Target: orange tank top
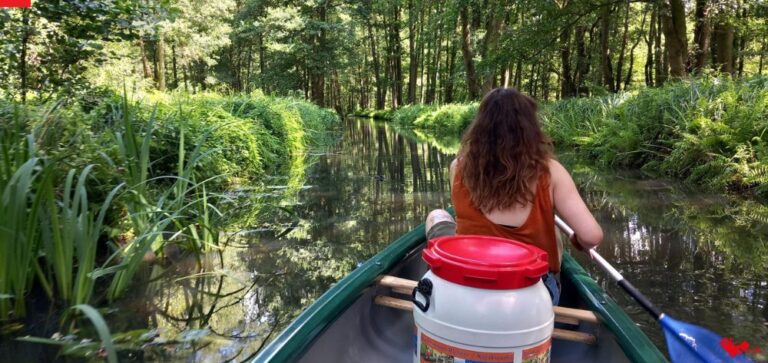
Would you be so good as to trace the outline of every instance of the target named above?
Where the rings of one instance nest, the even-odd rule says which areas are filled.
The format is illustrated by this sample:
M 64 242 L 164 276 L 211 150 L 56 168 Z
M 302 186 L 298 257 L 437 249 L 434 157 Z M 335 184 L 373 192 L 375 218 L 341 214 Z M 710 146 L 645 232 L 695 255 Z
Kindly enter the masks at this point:
M 543 174 L 539 177 L 531 210 L 525 222 L 518 227 L 514 228 L 497 224 L 487 218 L 482 211 L 474 207 L 471 201 L 470 193 L 463 183 L 460 170 L 457 169 L 453 183 L 451 195 L 456 217 L 457 229 L 457 234 L 464 235 L 485 235 L 501 237 L 530 244 L 540 248 L 548 253 L 549 270 L 556 273 L 560 271 L 560 255 L 555 232 L 554 217 L 554 209 L 549 190 L 549 174 Z

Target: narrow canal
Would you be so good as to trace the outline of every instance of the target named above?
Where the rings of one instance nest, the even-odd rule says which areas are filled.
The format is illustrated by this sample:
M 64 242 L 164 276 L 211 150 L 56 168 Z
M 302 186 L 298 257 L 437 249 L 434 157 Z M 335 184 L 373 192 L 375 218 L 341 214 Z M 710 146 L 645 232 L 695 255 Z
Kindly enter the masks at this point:
M 286 176 L 274 178 L 271 187 L 257 192 L 245 190 L 236 193 L 257 193 L 260 203 L 238 221 L 239 226 L 225 237 L 229 247 L 204 261 L 206 268 L 201 273 L 193 260 L 152 266 L 136 284 L 135 293 L 106 315 L 112 331 L 145 336 L 127 358 L 155 361 L 247 361 L 318 296 L 353 269 L 420 222 L 431 209 L 450 206 L 448 166 L 453 157 L 446 148 L 428 144 L 388 125 L 364 120 L 346 120 L 338 133 L 336 146 L 328 150 L 316 150 Z M 605 241 L 598 250 L 663 310 L 680 320 L 696 323 L 729 337 L 768 349 L 768 290 L 766 272 L 768 268 L 768 207 L 736 198 L 700 194 L 665 181 L 643 179 L 639 176 L 625 173 L 606 175 L 570 160 L 565 153 L 560 158 L 573 173 L 582 192 L 605 231 Z M 641 326 L 660 348 L 665 346 L 660 328 L 581 254 L 577 258 Z M 23 343 L 18 348 L 36 355 L 35 344 Z M 274 221 L 268 224 L 248 222 L 257 219 Z

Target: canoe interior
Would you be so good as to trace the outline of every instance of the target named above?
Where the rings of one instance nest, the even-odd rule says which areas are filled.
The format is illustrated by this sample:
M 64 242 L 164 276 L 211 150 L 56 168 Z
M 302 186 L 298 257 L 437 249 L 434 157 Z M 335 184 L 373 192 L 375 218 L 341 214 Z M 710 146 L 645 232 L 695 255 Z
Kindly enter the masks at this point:
M 404 311 L 373 304 L 374 297 L 381 294 L 405 298 L 409 297 L 392 293 L 389 288 L 373 286 L 364 291 L 361 296 L 332 323 L 311 343 L 299 361 L 304 362 L 411 362 L 414 348 L 414 321 L 411 313 Z M 612 333 L 601 324 L 582 323 L 578 327 L 556 324 L 558 328 L 576 330 L 596 335 L 599 344 L 593 345 L 557 340 L 553 340 L 551 362 L 630 362 L 628 358 L 617 343 Z M 422 248 L 416 248 L 387 274 L 417 281 L 426 271 L 427 267 L 420 258 Z M 579 308 L 585 308 L 578 293 L 567 278 L 562 278 L 563 289 L 560 306 Z

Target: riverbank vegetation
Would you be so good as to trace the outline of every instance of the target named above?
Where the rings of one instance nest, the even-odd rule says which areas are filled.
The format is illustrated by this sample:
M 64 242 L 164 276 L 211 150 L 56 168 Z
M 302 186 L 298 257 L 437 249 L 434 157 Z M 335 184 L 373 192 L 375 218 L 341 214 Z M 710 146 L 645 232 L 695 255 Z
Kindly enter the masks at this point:
M 266 183 L 290 197 L 305 186 L 308 150 L 331 142 L 326 132 L 341 116 L 356 113 L 389 120 L 450 151 L 456 148 L 456 139 L 472 118 L 482 94 L 495 87 L 515 87 L 542 101 L 544 123 L 555 142 L 603 165 L 638 168 L 718 189 L 768 193 L 768 170 L 765 161 L 766 56 L 768 44 L 768 9 L 763 2 L 727 0 L 577 1 L 536 2 L 395 0 L 360 2 L 319 1 L 143 0 L 38 1 L 28 8 L 0 9 L 0 252 L 0 334 L 17 331 L 33 297 L 43 297 L 58 312 L 70 305 L 92 317 L 85 305 L 111 306 L 129 291 L 145 260 L 160 259 L 177 251 L 189 251 L 200 266 L 206 251 L 220 251 L 222 231 L 238 221 L 262 218 L 268 214 L 254 205 Z M 277 204 L 297 202 L 288 196 Z
M 269 97 L 253 93 L 241 96 L 149 94 L 138 100 L 126 96 L 106 96 L 91 107 L 79 102 L 34 104 L 3 101 L 0 105 L 0 194 L 0 267 L 0 318 L 5 326 L 26 316 L 29 295 L 42 294 L 57 308 L 83 304 L 97 304 L 118 299 L 132 286 L 137 270 L 149 260 L 161 257 L 169 251 L 188 252 L 199 257 L 222 247 L 220 232 L 226 229 L 244 201 L 229 193 L 232 188 L 262 185 L 267 176 L 290 172 L 293 163 L 302 161 L 308 147 L 318 147 L 328 140 L 324 133 L 339 122 L 336 114 L 300 100 Z
M 681 82 L 670 83 L 660 88 L 649 88 L 633 92 L 625 92 L 601 97 L 569 99 L 541 104 L 541 116 L 543 127 L 552 138 L 557 148 L 574 151 L 582 157 L 605 166 L 642 169 L 651 174 L 676 178 L 717 191 L 753 192 L 762 197 L 768 197 L 768 149 L 765 138 L 768 127 L 768 78 L 757 77 L 744 80 L 731 80 L 727 78 L 704 78 Z M 406 106 L 385 114 L 395 124 L 417 130 L 426 135 L 449 140 L 458 138 L 474 117 L 478 105 L 474 103 L 436 106 Z

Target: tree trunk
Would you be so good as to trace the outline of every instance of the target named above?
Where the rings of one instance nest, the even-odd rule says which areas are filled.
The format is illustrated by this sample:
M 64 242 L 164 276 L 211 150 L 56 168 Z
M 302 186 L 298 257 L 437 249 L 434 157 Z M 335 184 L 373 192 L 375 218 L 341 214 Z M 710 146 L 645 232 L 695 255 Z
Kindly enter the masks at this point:
M 264 35 L 261 31 L 258 34 L 258 42 L 259 64 L 259 82 L 258 86 L 263 90 L 265 94 L 269 94 L 270 90 L 269 86 L 264 82 L 265 73 L 266 69 L 266 47 L 264 43 Z
M 402 45 L 400 39 L 400 9 L 398 3 L 395 3 L 391 34 L 392 40 L 391 40 L 393 47 L 392 61 L 393 69 L 393 96 L 394 108 L 397 108 L 403 105 L 402 91 L 403 79 L 403 75 L 401 58 L 402 52 Z
M 576 95 L 587 95 L 588 90 L 584 86 L 584 82 L 589 72 L 589 62 L 586 49 L 585 38 L 586 29 L 582 26 L 576 28 L 575 36 L 576 46 L 576 53 L 577 57 L 576 62 L 576 71 L 574 79 L 574 84 Z
M 716 52 L 715 55 L 715 61 L 719 68 L 720 71 L 727 74 L 732 75 L 734 71 L 733 66 L 733 58 L 734 28 L 731 24 L 721 21 L 715 24 L 714 32 Z
M 738 51 L 737 55 L 738 59 L 738 66 L 736 67 L 736 57 L 734 57 L 734 66 L 737 70 L 738 74 L 738 77 L 743 77 L 744 64 L 745 52 L 746 47 L 747 37 L 744 31 L 740 31 L 738 35 Z M 742 7 L 741 12 L 741 19 L 749 19 L 748 11 L 746 7 Z M 739 7 L 741 7 L 741 3 L 739 1 Z
M 408 93 L 408 103 L 413 104 L 417 102 L 416 98 L 418 63 L 418 54 L 416 51 L 416 29 L 415 14 L 413 0 L 408 0 L 408 9 L 409 23 L 408 27 L 409 33 L 409 70 Z
M 708 57 L 710 33 L 709 16 L 710 7 L 709 0 L 695 0 L 695 17 L 694 40 L 694 47 L 689 60 L 689 69 L 690 73 L 699 73 L 706 65 Z
M 22 103 L 26 103 L 28 87 L 29 87 L 28 83 L 27 54 L 29 41 L 31 36 L 30 21 L 30 14 L 29 16 L 30 9 L 22 9 L 22 27 L 21 46 L 19 64 L 20 90 L 20 96 Z
M 510 84 L 511 73 L 514 66 L 514 64 L 510 62 L 506 68 L 505 66 L 505 69 L 503 77 L 503 86 L 504 88 L 508 88 Z
M 140 36 L 138 42 L 140 50 L 143 70 L 143 74 L 145 79 L 149 79 L 153 78 L 149 64 L 146 54 L 145 46 L 144 44 L 143 37 Z
M 366 20 L 373 64 L 376 90 L 376 104 L 375 106 L 378 111 L 385 108 L 384 84 L 381 75 L 380 63 L 378 53 L 376 47 L 376 42 L 372 24 L 370 18 L 366 18 Z
M 654 47 L 656 35 L 656 23 L 657 11 L 654 5 L 651 13 L 650 24 L 650 28 L 645 40 L 646 40 L 647 53 L 646 54 L 646 62 L 644 67 L 645 81 L 646 86 L 651 87 L 654 85 L 653 68 L 654 70 Z
M 637 35 L 635 40 L 629 52 L 630 57 L 629 58 L 629 68 L 625 77 L 624 86 L 624 90 L 628 89 L 632 81 L 633 72 L 634 64 L 634 56 L 635 50 L 638 45 L 643 37 L 641 35 Z M 643 16 L 641 22 L 640 28 L 641 32 L 645 27 L 646 19 L 648 14 L 647 10 L 643 12 Z
M 479 87 L 473 58 L 474 56 L 471 41 L 471 30 L 469 22 L 468 4 L 464 4 L 460 11 L 461 30 L 462 52 L 464 61 L 466 80 L 467 78 L 468 95 L 471 100 L 476 100 L 479 96 Z
M 570 56 L 570 45 L 571 31 L 569 26 L 565 26 L 561 32 L 560 39 L 560 43 L 561 73 L 560 77 L 561 81 L 561 98 L 569 98 L 576 95 L 576 91 L 572 75 Z
M 762 76 L 764 65 L 764 61 L 766 50 L 766 42 L 764 38 L 762 42 L 761 49 L 759 59 L 758 74 Z
M 164 37 L 162 34 L 158 34 L 158 37 L 156 45 L 156 84 L 156 88 L 161 91 L 165 91 L 166 87 L 165 68 L 165 50 Z
M 481 52 L 481 58 L 486 65 L 485 69 L 484 80 L 482 86 L 482 94 L 489 92 L 493 87 L 496 74 L 496 67 L 490 60 L 490 53 L 496 51 L 496 45 L 500 37 L 504 24 L 506 13 L 505 9 L 500 5 L 494 2 L 487 5 L 490 9 L 489 19 L 486 24 L 486 31 L 482 41 Z
M 440 66 L 440 60 L 442 52 L 442 45 L 441 36 L 442 32 L 440 28 L 438 28 L 435 37 L 434 50 L 430 70 L 428 76 L 428 85 L 425 99 L 425 103 L 432 104 L 436 101 L 436 95 L 438 75 Z M 438 13 L 440 13 L 440 3 L 438 3 Z
M 685 65 L 687 58 L 687 39 L 686 28 L 685 7 L 682 0 L 669 0 L 667 6 L 662 11 L 662 27 L 665 38 L 665 49 L 667 52 L 667 61 L 669 65 L 671 77 L 677 79 L 685 77 L 687 73 Z
M 253 53 L 253 45 L 252 43 L 248 45 L 247 61 L 246 64 L 245 86 L 244 88 L 245 92 L 250 92 L 251 90 L 252 71 Z
M 184 86 L 185 92 L 189 93 L 189 79 L 188 70 L 189 66 L 184 66 L 183 69 Z
M 309 77 L 311 93 L 310 92 L 311 99 L 314 103 L 322 107 L 326 106 L 325 87 L 325 73 L 324 60 L 318 57 L 308 65 Z M 310 43 L 314 51 L 325 49 L 326 43 L 326 32 L 323 26 L 320 31 L 310 37 Z M 324 23 L 327 21 L 327 12 L 328 2 L 320 2 L 320 4 L 315 10 L 317 15 L 317 20 Z
M 622 78 L 622 74 L 625 57 L 626 47 L 628 42 L 629 20 L 629 16 L 631 4 L 628 0 L 625 7 L 622 41 L 620 49 L 619 58 L 617 62 L 615 84 L 614 90 L 618 92 L 621 88 Z M 631 68 L 631 61 L 630 66 Z
M 601 28 L 600 33 L 600 54 L 601 56 L 600 61 L 603 86 L 607 88 L 610 91 L 615 92 L 610 49 L 610 32 L 611 7 L 606 4 L 601 7 L 600 23 Z
M 173 84 L 173 88 L 177 88 L 179 84 L 177 66 L 176 52 L 175 48 L 175 44 L 173 45 L 172 46 L 172 62 Z
M 662 36 L 662 29 L 661 31 L 662 23 L 662 16 L 661 14 L 662 10 L 660 4 L 655 4 L 657 16 L 656 19 L 656 35 L 654 49 L 655 73 L 655 87 L 661 87 L 666 80 L 666 76 L 664 63 L 665 61 L 663 56 L 661 36 Z
M 444 88 L 443 103 L 449 103 L 453 102 L 453 96 L 454 78 L 455 66 L 457 55 L 457 50 L 454 42 L 450 37 L 449 39 L 450 43 L 449 47 L 448 60 L 448 66 L 445 84 Z

